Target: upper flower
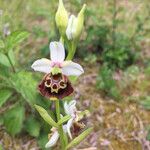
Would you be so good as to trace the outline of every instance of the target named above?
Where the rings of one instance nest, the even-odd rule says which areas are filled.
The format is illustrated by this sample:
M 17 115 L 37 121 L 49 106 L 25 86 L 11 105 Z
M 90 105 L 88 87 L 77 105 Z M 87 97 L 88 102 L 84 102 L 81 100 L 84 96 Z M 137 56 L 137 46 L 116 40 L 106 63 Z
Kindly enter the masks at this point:
M 51 42 L 49 48 L 50 46 L 50 58 L 51 60 L 45 58 L 39 59 L 34 62 L 31 67 L 36 71 L 42 72 L 47 74 L 48 73 L 56 74 L 61 73 L 67 76 L 73 75 L 78 76 L 85 72 L 84 71 L 82 67 L 78 64 L 71 61 L 64 61 L 65 57 L 65 50 L 63 44 L 60 42 Z

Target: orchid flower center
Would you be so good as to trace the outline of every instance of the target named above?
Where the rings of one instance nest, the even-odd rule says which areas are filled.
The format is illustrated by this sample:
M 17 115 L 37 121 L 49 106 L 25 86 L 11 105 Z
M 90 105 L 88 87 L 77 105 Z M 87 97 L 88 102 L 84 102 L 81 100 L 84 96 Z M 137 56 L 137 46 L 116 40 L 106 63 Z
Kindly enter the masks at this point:
M 59 73 L 59 74 L 54 75 L 50 74 L 46 77 L 45 85 L 51 92 L 58 93 L 59 90 L 61 89 L 65 89 L 67 85 L 67 81 L 66 77 Z

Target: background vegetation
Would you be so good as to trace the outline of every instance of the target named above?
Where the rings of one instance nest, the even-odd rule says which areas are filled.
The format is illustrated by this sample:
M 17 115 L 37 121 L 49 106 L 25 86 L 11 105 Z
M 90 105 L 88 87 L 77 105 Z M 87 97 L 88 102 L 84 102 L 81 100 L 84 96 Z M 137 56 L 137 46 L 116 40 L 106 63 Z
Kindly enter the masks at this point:
M 76 60 L 81 62 L 85 69 L 85 75 L 76 83 L 76 97 L 80 102 L 79 107 L 82 109 L 90 109 L 91 115 L 86 121 L 93 125 L 95 130 L 89 138 L 89 144 L 85 140 L 83 145 L 79 145 L 80 148 L 92 147 L 113 149 L 118 150 L 129 148 L 133 150 L 136 143 L 138 149 L 144 149 L 150 138 L 149 129 L 150 129 L 149 122 L 150 96 L 149 92 L 150 82 L 150 28 L 150 7 L 149 0 L 121 0 L 123 1 L 115 0 L 64 0 L 65 5 L 70 12 L 78 12 L 84 2 L 88 7 L 86 11 L 85 27 L 78 48 L 76 55 Z M 34 74 L 30 67 L 33 61 L 40 57 L 49 57 L 49 50 L 48 45 L 50 41 L 58 40 L 58 31 L 56 30 L 54 18 L 57 7 L 57 1 L 53 0 L 0 0 L 0 139 L 1 149 L 11 149 L 13 144 L 13 149 L 24 149 L 39 148 L 44 149 L 43 146 L 47 140 L 47 134 L 50 130 L 48 125 L 40 118 L 33 107 L 35 103 L 50 109 L 49 113 L 55 115 L 52 110 L 53 106 L 50 102 L 39 95 L 36 88 L 38 83 L 41 79 L 43 75 Z M 142 133 L 142 136 L 138 136 Z

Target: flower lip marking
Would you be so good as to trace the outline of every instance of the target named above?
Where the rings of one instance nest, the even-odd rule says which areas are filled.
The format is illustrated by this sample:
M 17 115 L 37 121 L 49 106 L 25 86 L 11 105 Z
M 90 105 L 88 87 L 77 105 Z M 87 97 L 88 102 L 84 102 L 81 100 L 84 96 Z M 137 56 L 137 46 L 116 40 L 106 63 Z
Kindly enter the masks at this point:
M 69 95 L 74 91 L 71 85 L 71 84 L 68 79 L 65 75 L 58 73 L 60 74 L 54 75 L 50 73 L 51 74 L 47 74 L 43 79 L 39 86 L 39 90 L 42 95 L 48 98 L 56 97 L 57 98 L 61 99 Z
M 49 80 L 46 80 L 45 85 L 47 87 L 51 87 L 51 79 L 47 79 Z
M 52 75 L 52 80 L 55 82 L 59 82 L 60 81 L 62 77 L 61 74 L 55 74 L 57 75 Z

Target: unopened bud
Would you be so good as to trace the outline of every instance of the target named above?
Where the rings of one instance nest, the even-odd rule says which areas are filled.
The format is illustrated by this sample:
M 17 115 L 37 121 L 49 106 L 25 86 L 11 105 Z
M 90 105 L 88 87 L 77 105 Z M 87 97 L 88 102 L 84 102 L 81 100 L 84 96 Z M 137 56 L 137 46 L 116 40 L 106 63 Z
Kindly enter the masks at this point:
M 62 0 L 59 0 L 59 4 L 58 9 L 56 13 L 55 19 L 56 23 L 57 26 L 61 35 L 64 36 L 65 34 L 68 22 L 68 14 L 65 8 Z
M 80 37 L 83 27 L 84 23 L 84 15 L 86 7 L 86 4 L 84 4 L 81 10 L 78 15 L 77 20 L 77 24 L 76 35 L 74 36 L 79 37 Z
M 69 19 L 67 28 L 66 33 L 66 37 L 67 35 L 68 40 L 73 40 L 75 38 L 75 34 L 77 27 L 77 18 L 73 15 L 71 15 Z
M 68 40 L 74 40 L 79 39 L 82 32 L 84 21 L 84 13 L 86 8 L 86 4 L 84 4 L 81 10 L 78 15 L 78 17 L 76 17 L 73 15 L 71 15 L 69 19 L 67 28 L 66 33 Z

